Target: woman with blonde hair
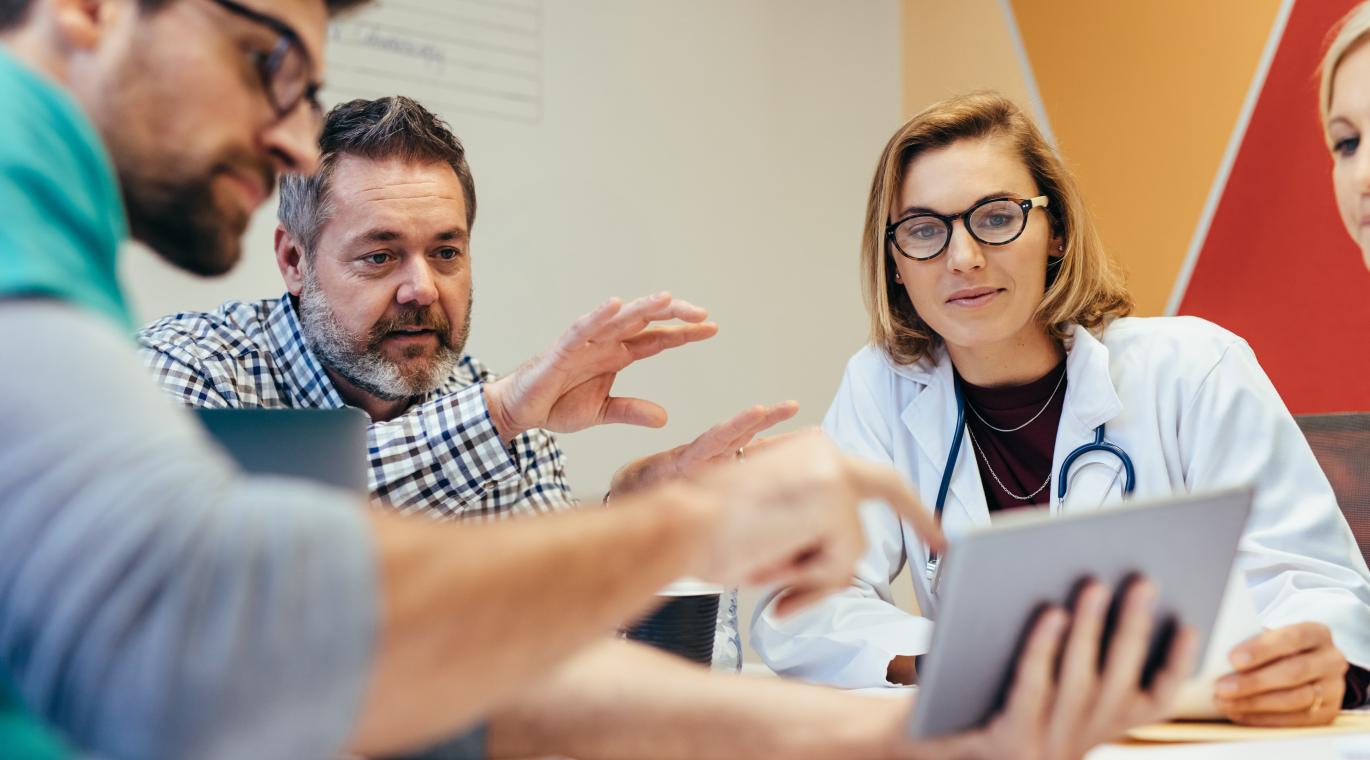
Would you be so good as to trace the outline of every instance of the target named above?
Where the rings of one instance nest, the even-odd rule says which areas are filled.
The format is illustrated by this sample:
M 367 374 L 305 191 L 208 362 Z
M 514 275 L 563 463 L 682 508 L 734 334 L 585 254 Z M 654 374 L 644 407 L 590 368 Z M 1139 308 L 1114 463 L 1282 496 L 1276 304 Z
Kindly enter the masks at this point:
M 1117 269 L 1107 256 L 1070 172 L 1029 119 L 1011 101 L 981 92 L 939 102 L 904 124 L 886 145 L 872 183 L 862 246 L 861 275 L 872 326 L 872 343 L 852 357 L 823 427 L 852 453 L 890 464 L 910 479 L 951 538 L 1005 510 L 1029 507 L 1057 513 L 1093 510 L 1131 498 L 1153 498 L 1239 485 L 1253 486 L 1255 504 L 1236 561 L 1267 632 L 1238 646 L 1228 655 L 1235 672 L 1219 681 L 1214 702 L 1233 720 L 1260 725 L 1315 725 L 1333 720 L 1347 693 L 1347 661 L 1370 667 L 1370 576 L 1328 484 L 1290 414 L 1243 339 L 1199 318 L 1130 318 L 1131 298 Z M 894 607 L 890 585 L 906 562 L 930 575 L 938 562 L 890 510 L 878 505 L 863 513 L 870 547 L 849 590 L 798 616 L 778 618 L 774 602 L 755 619 L 752 642 L 770 666 L 782 674 L 849 687 L 915 682 L 914 657 L 927 651 L 932 623 Z

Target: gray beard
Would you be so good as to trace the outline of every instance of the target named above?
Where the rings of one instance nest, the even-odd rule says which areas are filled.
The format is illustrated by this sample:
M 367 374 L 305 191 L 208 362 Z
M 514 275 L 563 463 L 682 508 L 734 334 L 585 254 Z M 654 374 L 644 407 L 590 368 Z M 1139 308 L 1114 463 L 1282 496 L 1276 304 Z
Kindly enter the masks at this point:
M 299 314 L 302 333 L 306 343 L 323 365 L 366 393 L 386 401 L 397 401 L 422 396 L 436 389 L 452 374 L 458 362 L 469 331 L 469 314 L 456 346 L 450 346 L 445 340 L 440 343 L 430 369 L 422 374 L 404 373 L 397 364 L 383 356 L 378 349 L 351 335 L 339 324 L 309 265 L 302 266 L 304 281 L 299 298 Z

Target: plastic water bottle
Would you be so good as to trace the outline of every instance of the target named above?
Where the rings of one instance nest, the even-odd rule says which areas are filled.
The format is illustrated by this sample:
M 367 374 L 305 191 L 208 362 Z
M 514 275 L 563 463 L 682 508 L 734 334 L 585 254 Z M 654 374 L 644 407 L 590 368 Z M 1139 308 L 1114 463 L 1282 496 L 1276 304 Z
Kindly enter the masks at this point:
M 740 631 L 738 619 L 738 588 L 728 588 L 723 590 L 719 602 L 712 662 L 712 669 L 717 671 L 740 672 L 742 665 Z

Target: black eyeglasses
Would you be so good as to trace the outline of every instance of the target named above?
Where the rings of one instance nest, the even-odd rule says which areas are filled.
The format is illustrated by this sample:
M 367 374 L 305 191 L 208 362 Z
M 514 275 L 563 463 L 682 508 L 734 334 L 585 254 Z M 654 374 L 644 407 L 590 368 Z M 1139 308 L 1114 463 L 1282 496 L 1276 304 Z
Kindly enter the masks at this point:
M 960 219 L 968 232 L 976 240 L 987 245 L 1000 246 L 1019 238 L 1026 226 L 1032 208 L 1047 208 L 1049 198 L 1045 195 L 1023 200 L 1008 198 L 992 198 L 981 201 L 964 212 L 944 216 L 929 212 L 914 214 L 887 225 L 886 238 L 902 256 L 923 262 L 935 258 L 945 251 L 951 238 L 953 221 Z
M 295 30 L 287 23 L 273 16 L 255 10 L 232 0 L 211 0 L 216 4 L 235 15 L 268 27 L 277 35 L 277 41 L 270 52 L 250 51 L 249 56 L 260 77 L 264 90 L 278 119 L 284 119 L 297 108 L 302 101 L 307 102 L 313 118 L 321 129 L 324 111 L 317 97 L 322 85 L 312 80 L 313 67 L 309 55 Z

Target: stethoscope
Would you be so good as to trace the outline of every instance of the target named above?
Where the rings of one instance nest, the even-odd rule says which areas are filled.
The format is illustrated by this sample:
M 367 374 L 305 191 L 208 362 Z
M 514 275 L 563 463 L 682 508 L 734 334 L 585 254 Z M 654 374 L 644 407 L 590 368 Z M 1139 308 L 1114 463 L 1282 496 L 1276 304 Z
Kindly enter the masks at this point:
M 1096 426 L 1094 440 L 1076 448 L 1065 457 L 1058 478 L 1057 492 L 1058 502 L 1063 502 L 1066 496 L 1070 471 L 1075 461 L 1085 454 L 1097 451 L 1113 455 L 1121 461 L 1124 471 L 1123 496 L 1128 498 L 1135 489 L 1136 482 L 1134 465 L 1129 455 L 1120 447 L 1105 439 L 1105 425 Z M 935 519 L 940 524 L 956 463 L 965 433 L 965 403 L 963 390 L 959 382 L 954 382 L 957 408 L 956 432 L 953 437 L 941 480 L 935 505 Z M 940 558 L 936 552 L 929 550 L 927 565 L 927 578 L 935 581 Z

